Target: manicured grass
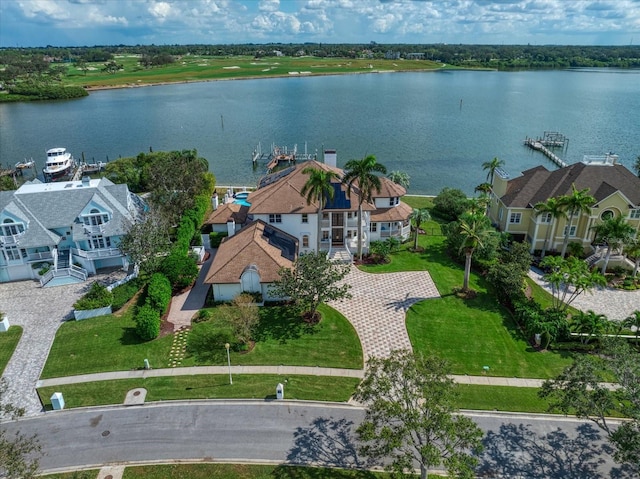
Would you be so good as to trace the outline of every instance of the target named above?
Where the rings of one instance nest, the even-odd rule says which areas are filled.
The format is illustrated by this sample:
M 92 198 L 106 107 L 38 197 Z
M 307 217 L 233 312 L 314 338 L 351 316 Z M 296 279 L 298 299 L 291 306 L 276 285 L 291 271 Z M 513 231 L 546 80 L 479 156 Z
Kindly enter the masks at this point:
M 88 470 L 65 473 L 53 474 L 40 476 L 47 479 L 96 479 L 99 473 L 99 470 Z
M 139 369 L 143 367 L 146 358 L 155 369 L 169 367 L 169 354 L 173 339 L 173 334 L 143 343 L 135 333 L 135 324 L 130 311 L 119 317 L 111 315 L 80 321 L 71 321 L 62 325 L 58 331 L 41 378 L 49 378 L 108 371 Z M 328 306 L 321 306 L 323 320 L 315 327 L 307 327 L 298 317 L 287 314 L 287 309 L 279 307 L 261 308 L 261 321 L 257 331 L 255 348 L 247 354 L 232 353 L 232 363 L 247 365 L 286 365 L 332 367 L 358 369 L 363 367 L 362 348 L 354 329 L 344 316 Z M 187 356 L 182 362 L 182 366 L 196 366 L 195 358 Z
M 275 388 L 278 383 L 284 384 L 285 399 L 314 400 L 336 402 L 347 402 L 360 381 L 356 378 L 316 376 L 276 375 L 245 375 L 235 374 L 233 378 L 233 384 L 229 385 L 229 375 L 208 375 L 174 376 L 140 379 L 130 379 L 84 383 L 46 387 L 37 390 L 46 408 L 51 408 L 50 397 L 55 392 L 62 392 L 68 408 L 115 404 L 123 404 L 128 390 L 144 387 L 147 391 L 146 401 L 194 399 L 275 399 Z
M 149 342 L 142 342 L 135 333 L 132 309 L 121 316 L 110 315 L 79 321 L 68 321 L 59 328 L 43 371 L 41 377 L 48 378 L 100 372 L 139 369 L 143 367 L 145 357 L 156 368 L 168 367 L 168 359 L 173 337 L 169 335 Z
M 407 195 L 402 198 L 403 203 L 404 202 L 413 208 L 425 208 L 429 209 L 433 207 L 433 197 L 419 196 L 415 196 Z
M 21 337 L 23 330 L 21 326 L 9 326 L 9 329 L 5 332 L 0 333 L 0 376 L 1 376 L 11 357 Z
M 460 395 L 458 401 L 457 406 L 462 409 L 481 410 L 511 411 L 535 413 L 543 413 L 548 412 L 548 404 L 547 400 L 538 398 L 538 388 L 470 385 L 459 385 L 458 391 Z
M 231 364 L 246 365 L 285 365 L 330 367 L 354 369 L 363 369 L 363 357 L 361 344 L 353 326 L 341 313 L 326 305 L 321 305 L 319 310 L 322 314 L 322 320 L 316 325 L 311 326 L 301 321 L 300 317 L 288 308 L 282 307 L 265 307 L 260 309 L 261 320 L 255 335 L 255 347 L 248 353 L 231 352 Z M 188 357 L 182 362 L 183 366 L 210 364 L 208 363 L 198 363 L 194 357 Z M 203 325 L 195 323 L 194 331 Z
M 389 474 L 368 471 L 350 470 L 281 465 L 244 465 L 222 464 L 187 464 L 183 465 L 166 465 L 127 467 L 122 479 L 260 479 L 375 479 L 390 478 Z

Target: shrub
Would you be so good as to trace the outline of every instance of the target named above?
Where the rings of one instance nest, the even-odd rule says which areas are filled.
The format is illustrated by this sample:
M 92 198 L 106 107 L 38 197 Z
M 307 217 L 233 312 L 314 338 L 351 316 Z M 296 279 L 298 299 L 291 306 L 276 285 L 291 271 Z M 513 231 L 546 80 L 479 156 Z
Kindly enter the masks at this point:
M 72 86 L 67 87 L 51 85 L 33 85 L 21 83 L 13 86 L 9 89 L 10 94 L 23 95 L 35 100 L 46 100 L 67 99 L 78 98 L 88 96 L 88 94 L 82 87 Z
M 160 330 L 160 313 L 147 304 L 138 309 L 135 316 L 136 328 L 136 334 L 143 340 L 148 341 L 158 337 Z
M 111 305 L 113 301 L 113 294 L 104 286 L 96 282 L 94 282 L 87 293 L 77 301 L 74 304 L 74 309 L 79 310 L 88 310 L 106 307 Z
M 159 273 L 154 273 L 147 288 L 147 296 L 146 301 L 150 306 L 161 314 L 165 312 L 171 300 L 171 293 L 172 293 L 170 281 L 167 277 Z
M 228 236 L 228 233 L 224 232 L 213 232 L 209 234 L 211 248 L 218 248 L 220 245 L 223 239 Z
M 121 309 L 130 299 L 134 297 L 137 292 L 141 289 L 143 285 L 143 280 L 136 278 L 126 283 L 116 287 L 112 291 L 113 296 L 112 309 L 115 311 Z
M 469 203 L 467 197 L 462 190 L 453 188 L 446 187 L 433 199 L 434 206 L 432 212 L 436 215 L 446 220 L 452 221 L 456 221 L 462 213 L 466 212 Z
M 185 288 L 194 282 L 197 277 L 199 272 L 196 261 L 192 257 L 172 252 L 168 257 L 163 260 L 160 270 L 167 277 L 171 284 L 174 291 L 180 290 Z

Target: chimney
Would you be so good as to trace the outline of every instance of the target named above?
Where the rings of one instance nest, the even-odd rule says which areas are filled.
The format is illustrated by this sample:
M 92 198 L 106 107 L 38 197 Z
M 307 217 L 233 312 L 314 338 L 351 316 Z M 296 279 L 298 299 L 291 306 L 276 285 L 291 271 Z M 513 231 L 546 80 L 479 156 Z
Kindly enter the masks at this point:
M 324 163 L 329 166 L 334 167 L 338 166 L 337 165 L 337 154 L 335 149 L 332 149 L 328 150 L 324 150 Z
M 494 193 L 496 197 L 500 198 L 506 194 L 507 186 L 509 180 L 509 176 L 504 170 L 500 169 L 496 169 L 494 175 L 492 188 Z
M 230 237 L 234 236 L 235 232 L 235 221 L 231 216 L 227 221 L 227 229 L 228 237 Z

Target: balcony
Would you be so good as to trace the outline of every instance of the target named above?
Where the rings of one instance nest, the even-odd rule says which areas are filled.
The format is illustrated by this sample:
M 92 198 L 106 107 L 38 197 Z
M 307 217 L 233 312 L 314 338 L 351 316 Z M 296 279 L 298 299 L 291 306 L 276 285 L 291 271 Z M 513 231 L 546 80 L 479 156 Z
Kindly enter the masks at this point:
M 83 225 L 85 233 L 89 235 L 96 235 L 103 234 L 104 232 L 104 224 L 96 225 L 87 225 L 85 224 Z
M 0 236 L 0 244 L 9 245 L 18 245 L 20 237 L 24 235 L 25 231 L 20 233 L 11 235 Z
M 80 250 L 75 248 L 71 248 L 72 255 L 76 255 L 86 259 L 93 260 L 103 258 L 123 256 L 123 253 L 117 248 L 109 248 L 89 250 Z

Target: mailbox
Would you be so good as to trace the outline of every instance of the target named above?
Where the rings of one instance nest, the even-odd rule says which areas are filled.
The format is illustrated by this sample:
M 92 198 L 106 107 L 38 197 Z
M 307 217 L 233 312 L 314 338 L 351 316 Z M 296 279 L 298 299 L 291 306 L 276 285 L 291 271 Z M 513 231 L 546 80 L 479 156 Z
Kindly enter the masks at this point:
M 280 400 L 284 399 L 284 387 L 282 383 L 278 383 L 277 387 L 276 388 L 276 399 Z
M 62 393 L 58 392 L 55 392 L 50 398 L 52 406 L 54 410 L 60 410 L 64 409 L 65 404 L 64 399 Z

